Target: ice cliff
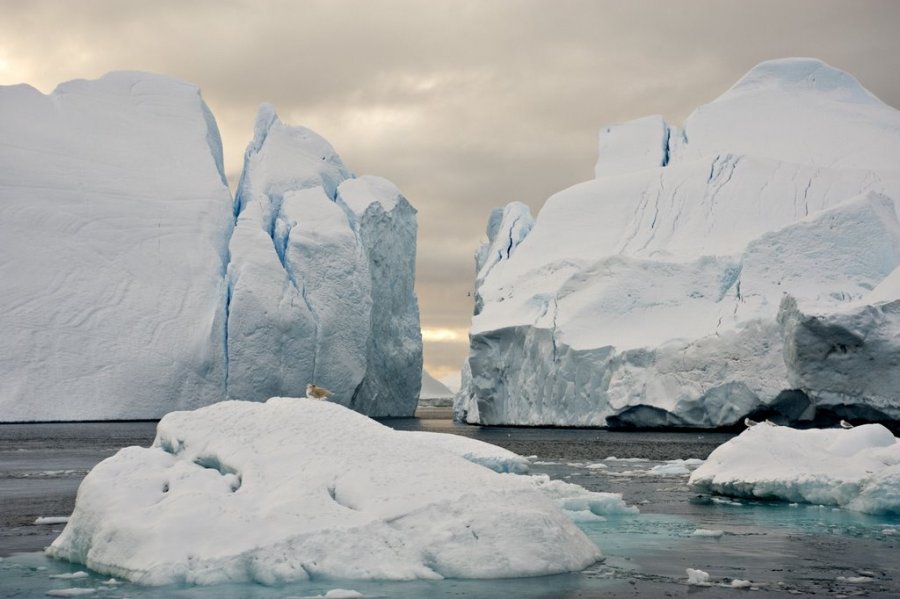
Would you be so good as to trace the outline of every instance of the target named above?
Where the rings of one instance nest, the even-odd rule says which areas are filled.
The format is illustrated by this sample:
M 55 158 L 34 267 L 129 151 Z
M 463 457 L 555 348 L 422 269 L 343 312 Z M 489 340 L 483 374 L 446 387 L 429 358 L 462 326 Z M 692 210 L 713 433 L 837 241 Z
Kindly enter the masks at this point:
M 302 396 L 309 381 L 334 391 L 333 400 L 373 416 L 413 415 L 421 382 L 422 349 L 417 305 L 413 289 L 416 234 L 415 210 L 389 181 L 374 177 L 353 178 L 328 142 L 306 128 L 284 126 L 270 106 L 260 108 L 253 138 L 246 151 L 244 171 L 235 197 L 236 225 L 229 247 L 231 260 L 228 271 L 230 314 L 228 321 L 228 391 L 231 398 L 261 400 L 274 395 Z
M 532 226 L 525 207 L 515 204 L 492 214 L 487 243 L 476 253 L 476 303 L 463 387 L 455 405 L 461 419 L 485 424 L 714 427 L 734 424 L 748 414 L 763 414 L 786 421 L 853 415 L 870 419 L 898 419 L 896 312 L 900 235 L 896 204 L 900 195 L 900 112 L 876 99 L 851 76 L 814 59 L 785 59 L 761 63 L 718 99 L 694 111 L 680 129 L 655 116 L 601 129 L 595 178 L 549 197 Z
M 94 81 L 71 81 L 46 96 L 28 85 L 0 87 L 0 203 L 4 212 L 0 234 L 0 421 L 158 418 L 169 411 L 203 406 L 229 397 L 261 400 L 275 394 L 303 395 L 308 381 L 333 389 L 336 400 L 370 414 L 412 414 L 420 385 L 421 344 L 413 285 L 416 229 L 415 211 L 390 182 L 373 177 L 354 178 L 327 142 L 309 130 L 283 126 L 268 106 L 261 110 L 236 199 L 232 200 L 223 172 L 221 143 L 216 122 L 195 86 L 162 76 L 117 71 Z

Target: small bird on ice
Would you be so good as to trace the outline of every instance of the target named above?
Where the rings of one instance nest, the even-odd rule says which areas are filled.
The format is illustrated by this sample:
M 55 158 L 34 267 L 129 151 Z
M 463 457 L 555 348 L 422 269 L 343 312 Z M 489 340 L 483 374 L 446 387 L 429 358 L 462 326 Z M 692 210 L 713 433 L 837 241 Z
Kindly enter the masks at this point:
M 849 429 L 854 428 L 854 425 L 853 425 L 847 421 L 842 419 L 839 424 L 840 424 L 841 428 L 845 429 Z
M 307 397 L 317 399 L 325 399 L 333 395 L 333 393 L 325 388 L 319 387 L 311 383 L 307 385 L 306 390 Z
M 758 422 L 754 421 L 749 418 L 745 417 L 744 422 L 745 426 L 748 428 L 752 427 L 758 424 Z

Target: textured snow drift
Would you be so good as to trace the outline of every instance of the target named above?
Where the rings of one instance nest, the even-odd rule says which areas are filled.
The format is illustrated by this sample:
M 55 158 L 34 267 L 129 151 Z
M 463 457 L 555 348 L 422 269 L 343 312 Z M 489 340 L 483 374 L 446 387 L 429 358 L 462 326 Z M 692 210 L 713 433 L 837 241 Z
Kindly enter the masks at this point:
M 876 514 L 891 513 L 900 514 L 900 442 L 883 426 L 876 424 L 863 425 L 850 429 L 818 429 L 802 430 L 761 424 L 749 428 L 739 436 L 718 447 L 690 477 L 689 484 L 698 491 L 754 499 L 774 499 L 786 501 L 838 506 L 856 511 Z
M 693 112 L 682 131 L 653 116 L 602 130 L 595 180 L 578 184 L 549 198 L 535 221 L 523 205 L 514 203 L 491 214 L 487 241 L 476 253 L 476 298 L 469 354 L 455 408 L 459 417 L 471 423 L 637 427 L 712 427 L 733 425 L 749 414 L 765 415 L 784 422 L 850 416 L 871 419 L 900 419 L 896 380 L 897 330 L 892 302 L 900 299 L 897 268 L 900 263 L 900 231 L 896 203 L 900 198 L 900 112 L 878 101 L 849 75 L 813 59 L 786 59 L 760 64 L 723 96 Z M 871 359 L 885 367 L 865 369 Z
M 83 564 L 99 572 L 151 585 L 179 582 L 206 584 L 227 581 L 256 581 L 269 584 L 312 578 L 407 580 L 421 578 L 462 577 L 486 578 L 528 576 L 579 570 L 599 559 L 599 551 L 572 522 L 563 510 L 584 510 L 594 513 L 630 513 L 619 495 L 587 492 L 583 488 L 542 477 L 501 474 L 459 457 L 460 443 L 392 430 L 339 405 L 307 399 L 274 398 L 264 403 L 227 401 L 191 412 L 172 412 L 160 421 L 153 448 L 128 447 L 95 467 L 82 482 L 70 523 L 48 550 L 49 555 Z
M 273 395 L 301 395 L 311 381 L 335 391 L 335 400 L 374 415 L 412 415 L 420 385 L 421 347 L 416 300 L 413 291 L 416 227 L 415 211 L 391 183 L 376 177 L 354 178 L 327 141 L 307 129 L 284 126 L 269 106 L 261 108 L 236 199 L 231 198 L 223 173 L 221 144 L 216 122 L 195 86 L 163 76 L 117 71 L 94 81 L 68 81 L 47 96 L 26 85 L 0 87 L 0 261 L 0 421 L 152 419 L 176 409 L 190 409 L 228 398 L 263 400 Z

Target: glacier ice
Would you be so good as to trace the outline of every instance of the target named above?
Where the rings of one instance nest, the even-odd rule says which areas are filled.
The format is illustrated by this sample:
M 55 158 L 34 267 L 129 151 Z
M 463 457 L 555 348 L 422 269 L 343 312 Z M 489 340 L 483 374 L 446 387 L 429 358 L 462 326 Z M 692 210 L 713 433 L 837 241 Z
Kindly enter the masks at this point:
M 550 196 L 535 221 L 511 234 L 518 204 L 491 214 L 487 242 L 476 254 L 476 299 L 469 353 L 455 407 L 458 417 L 471 423 L 635 427 L 716 427 L 737 424 L 746 414 L 771 413 L 786 421 L 817 418 L 837 404 L 858 406 L 855 414 L 896 418 L 897 395 L 892 393 L 891 301 L 897 300 L 896 285 L 883 285 L 900 264 L 900 232 L 896 213 L 900 190 L 900 112 L 880 102 L 849 75 L 814 59 L 783 59 L 760 64 L 718 99 L 697 109 L 679 130 L 655 116 L 603 129 L 595 178 Z M 812 339 L 803 318 L 862 319 L 883 338 L 849 357 L 841 354 L 844 378 L 827 374 L 810 346 L 830 342 Z M 886 368 L 868 378 L 864 362 L 876 351 Z M 788 294 L 799 307 L 789 315 L 781 300 Z M 869 309 L 880 300 L 877 318 Z
M 879 514 L 900 513 L 900 443 L 887 428 L 879 424 L 868 424 L 849 429 L 820 429 L 798 430 L 787 427 L 760 424 L 752 427 L 714 450 L 705 463 L 692 473 L 688 483 L 697 491 L 754 499 L 773 499 L 843 507 L 855 511 Z
M 246 152 L 244 169 L 236 197 L 237 223 L 231 240 L 228 278 L 231 296 L 228 335 L 228 396 L 239 399 L 260 400 L 275 395 L 302 396 L 309 381 L 334 391 L 333 400 L 368 414 L 382 416 L 413 415 L 419 391 L 422 354 L 417 303 L 413 291 L 416 230 L 415 210 L 390 182 L 376 177 L 353 178 L 327 141 L 306 128 L 283 125 L 271 106 L 264 105 L 258 113 L 255 135 Z
M 0 274 L 5 282 L 0 307 L 0 421 L 153 419 L 173 410 L 194 408 L 228 398 L 263 400 L 274 395 L 303 395 L 307 383 L 315 382 L 335 391 L 335 400 L 374 415 L 411 415 L 416 407 L 422 359 L 417 304 L 413 290 L 416 229 L 416 211 L 390 182 L 376 177 L 354 177 L 327 141 L 308 129 L 283 125 L 270 105 L 261 107 L 235 199 L 231 198 L 223 172 L 221 144 L 216 122 L 195 86 L 157 75 L 118 71 L 95 81 L 71 81 L 47 96 L 26 85 L 0 87 L 0 137 L 14 142 L 0 146 L 0 200 L 4 209 L 0 247 Z
M 274 398 L 266 402 L 225 401 L 193 411 L 169 413 L 160 421 L 152 448 L 128 447 L 97 465 L 82 481 L 74 511 L 66 528 L 48 550 L 49 555 L 82 564 L 98 572 L 150 585 L 183 582 L 197 584 L 249 581 L 271 584 L 312 578 L 409 580 L 413 579 L 518 577 L 580 570 L 596 561 L 601 553 L 564 512 L 575 508 L 604 513 L 634 513 L 617 494 L 591 493 L 577 486 L 541 477 L 501 474 L 460 457 L 462 452 L 510 458 L 507 451 L 469 439 L 395 431 L 339 405 L 310 399 Z
M 454 396 L 454 392 L 449 389 L 446 385 L 431 375 L 427 370 L 422 369 L 422 382 L 419 397 L 422 399 L 449 399 Z
M 0 332 L 0 420 L 70 420 L 154 418 L 169 410 L 190 408 L 220 400 L 225 391 L 225 324 L 227 244 L 233 224 L 230 194 L 224 179 L 218 130 L 196 87 L 164 77 L 119 71 L 95 81 L 71 81 L 46 96 L 28 85 L 0 87 L 0 204 L 3 208 L 0 241 Z

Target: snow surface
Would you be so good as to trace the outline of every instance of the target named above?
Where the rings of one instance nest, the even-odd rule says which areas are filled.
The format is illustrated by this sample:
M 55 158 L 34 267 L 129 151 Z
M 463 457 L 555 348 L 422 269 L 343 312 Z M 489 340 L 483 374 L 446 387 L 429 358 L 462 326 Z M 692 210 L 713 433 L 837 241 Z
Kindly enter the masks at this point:
M 836 506 L 855 511 L 877 514 L 900 514 L 900 443 L 888 429 L 876 423 L 847 428 L 798 430 L 780 426 L 755 425 L 716 449 L 690 477 L 689 484 L 697 491 L 745 498 L 778 500 Z
M 410 579 L 519 577 L 580 570 L 601 557 L 597 549 L 567 516 L 565 510 L 586 510 L 595 513 L 634 513 L 617 494 L 595 493 L 547 477 L 501 474 L 462 458 L 437 437 L 395 431 L 339 405 L 310 399 L 274 398 L 264 403 L 227 401 L 193 411 L 170 413 L 160 421 L 152 448 L 129 447 L 97 465 L 83 480 L 70 523 L 47 551 L 50 555 L 82 564 L 98 572 L 152 585 L 180 582 L 206 584 L 228 581 L 255 581 L 268 584 L 309 578 L 406 580 Z
M 506 472 L 518 474 L 528 473 L 530 464 L 528 459 L 498 446 L 460 435 L 439 433 L 424 431 L 403 431 L 404 436 L 413 438 L 433 447 L 438 447 L 474 463 L 479 464 L 497 472 Z
M 283 125 L 270 105 L 261 107 L 235 200 L 231 198 L 223 173 L 221 144 L 215 120 L 194 85 L 146 73 L 113 72 L 95 81 L 71 81 L 46 96 L 26 85 L 0 87 L 0 189 L 4 217 L 0 227 L 0 277 L 5 281 L 0 303 L 0 421 L 154 419 L 172 410 L 196 408 L 228 397 L 261 401 L 273 395 L 301 395 L 311 381 L 335 391 L 334 400 L 376 415 L 413 415 L 420 383 L 421 349 L 417 303 L 413 292 L 416 228 L 415 211 L 390 182 L 373 176 L 355 179 L 328 142 L 308 129 Z
M 876 100 L 850 76 L 812 59 L 787 59 L 760 64 L 722 97 L 694 111 L 681 131 L 654 116 L 603 130 L 596 178 L 549 197 L 535 221 L 517 203 L 491 214 L 487 241 L 476 254 L 476 303 L 468 359 L 463 368 L 463 385 L 455 406 L 458 417 L 471 423 L 635 427 L 715 427 L 737 424 L 748 414 L 777 411 L 784 421 L 815 418 L 818 404 L 831 411 L 838 395 L 842 405 L 873 407 L 881 416 L 900 417 L 889 396 L 895 369 L 884 368 L 870 385 L 824 383 L 822 364 L 796 362 L 790 348 L 797 343 L 781 309 L 784 294 L 794 297 L 802 314 L 828 314 L 852 308 L 865 312 L 875 299 L 886 304 L 900 297 L 900 233 L 895 204 L 900 198 L 900 112 Z M 883 341 L 846 363 L 856 381 L 866 377 L 863 361 L 888 346 L 895 328 L 886 307 L 875 327 Z M 801 362 L 811 354 L 798 352 Z

